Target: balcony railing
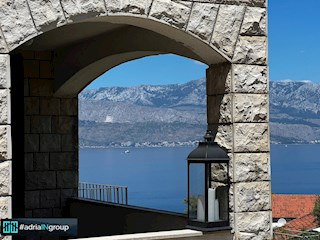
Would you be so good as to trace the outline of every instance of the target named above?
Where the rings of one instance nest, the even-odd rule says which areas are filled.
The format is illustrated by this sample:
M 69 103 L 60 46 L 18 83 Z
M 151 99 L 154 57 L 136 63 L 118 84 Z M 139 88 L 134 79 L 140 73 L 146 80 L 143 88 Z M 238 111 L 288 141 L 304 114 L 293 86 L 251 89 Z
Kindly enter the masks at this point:
M 79 184 L 78 191 L 78 197 L 88 199 L 106 202 L 128 205 L 128 187 L 126 186 L 117 186 L 101 184 L 91 183 L 80 182 Z

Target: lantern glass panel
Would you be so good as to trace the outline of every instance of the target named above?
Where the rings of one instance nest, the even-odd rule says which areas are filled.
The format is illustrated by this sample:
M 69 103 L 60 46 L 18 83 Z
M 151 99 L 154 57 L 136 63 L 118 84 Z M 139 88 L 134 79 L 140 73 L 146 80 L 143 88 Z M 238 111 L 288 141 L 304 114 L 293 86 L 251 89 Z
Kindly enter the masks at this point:
M 229 202 L 228 193 L 229 189 L 228 182 L 228 163 L 211 163 L 211 177 L 210 186 L 208 190 L 208 222 L 228 221 L 228 200 Z
M 195 220 L 196 221 L 205 222 L 205 164 L 190 163 L 189 168 L 189 194 L 188 205 L 189 219 Z

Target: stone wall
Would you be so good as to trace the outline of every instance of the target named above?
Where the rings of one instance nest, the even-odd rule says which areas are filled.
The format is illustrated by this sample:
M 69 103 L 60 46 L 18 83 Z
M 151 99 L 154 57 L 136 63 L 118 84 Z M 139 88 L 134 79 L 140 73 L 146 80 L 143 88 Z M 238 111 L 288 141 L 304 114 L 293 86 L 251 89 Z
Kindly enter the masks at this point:
M 221 22 L 216 23 L 218 29 L 213 32 L 220 32 L 219 37 L 215 38 L 216 44 L 225 44 L 225 53 L 232 59 L 232 63 L 227 63 L 212 65 L 207 71 L 207 91 L 208 125 L 216 134 L 216 141 L 228 150 L 231 161 L 230 172 L 231 185 L 230 194 L 231 220 L 236 239 L 272 239 L 272 233 L 271 224 L 272 220 L 271 211 L 271 200 L 269 142 L 269 102 L 268 89 L 267 50 L 266 42 L 267 38 L 266 27 L 266 13 L 265 8 L 236 6 L 222 6 L 224 14 L 230 14 L 229 18 L 222 18 Z M 240 32 L 238 36 L 231 33 L 220 31 L 220 27 L 225 31 Z
M 48 52 L 26 51 L 22 53 L 24 70 L 24 113 L 25 117 L 24 121 L 25 177 L 25 217 L 58 217 L 62 216 L 62 211 L 68 197 L 72 197 L 77 196 L 78 178 L 78 115 L 77 98 L 57 98 L 53 96 L 53 52 Z
M 0 113 L 1 111 L 0 118 L 0 218 L 10 218 L 12 215 L 11 207 L 12 197 L 12 174 L 11 167 L 12 163 L 11 140 L 11 118 L 10 114 L 11 110 L 10 103 L 10 58 L 8 54 L 0 54 Z

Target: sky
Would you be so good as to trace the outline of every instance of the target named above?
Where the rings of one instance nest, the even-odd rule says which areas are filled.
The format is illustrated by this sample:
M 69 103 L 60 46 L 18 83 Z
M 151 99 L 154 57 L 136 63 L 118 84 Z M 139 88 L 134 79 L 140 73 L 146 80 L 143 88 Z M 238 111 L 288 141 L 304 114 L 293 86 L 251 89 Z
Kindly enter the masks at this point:
M 293 80 L 300 81 L 308 80 L 316 83 L 320 83 L 320 0 L 268 0 L 268 34 L 269 38 L 268 49 L 269 78 L 274 81 L 285 80 Z M 110 70 L 88 85 L 86 89 L 114 86 L 133 86 L 146 84 L 157 85 L 181 83 L 200 78 L 205 77 L 205 71 L 207 65 L 194 60 L 170 54 L 142 58 L 122 64 Z

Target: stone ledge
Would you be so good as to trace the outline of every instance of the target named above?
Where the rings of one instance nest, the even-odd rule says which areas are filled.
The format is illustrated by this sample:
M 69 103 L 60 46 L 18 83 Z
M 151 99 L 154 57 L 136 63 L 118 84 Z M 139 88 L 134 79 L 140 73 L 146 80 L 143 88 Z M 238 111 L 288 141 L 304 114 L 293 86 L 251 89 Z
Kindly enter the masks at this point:
M 188 229 L 187 229 L 182 230 L 164 231 L 156 232 L 142 233 L 132 234 L 118 235 L 102 237 L 84 238 L 80 238 L 77 240 L 136 240 L 134 239 L 145 240 L 168 239 L 189 238 L 202 236 L 203 234 L 202 232 Z

